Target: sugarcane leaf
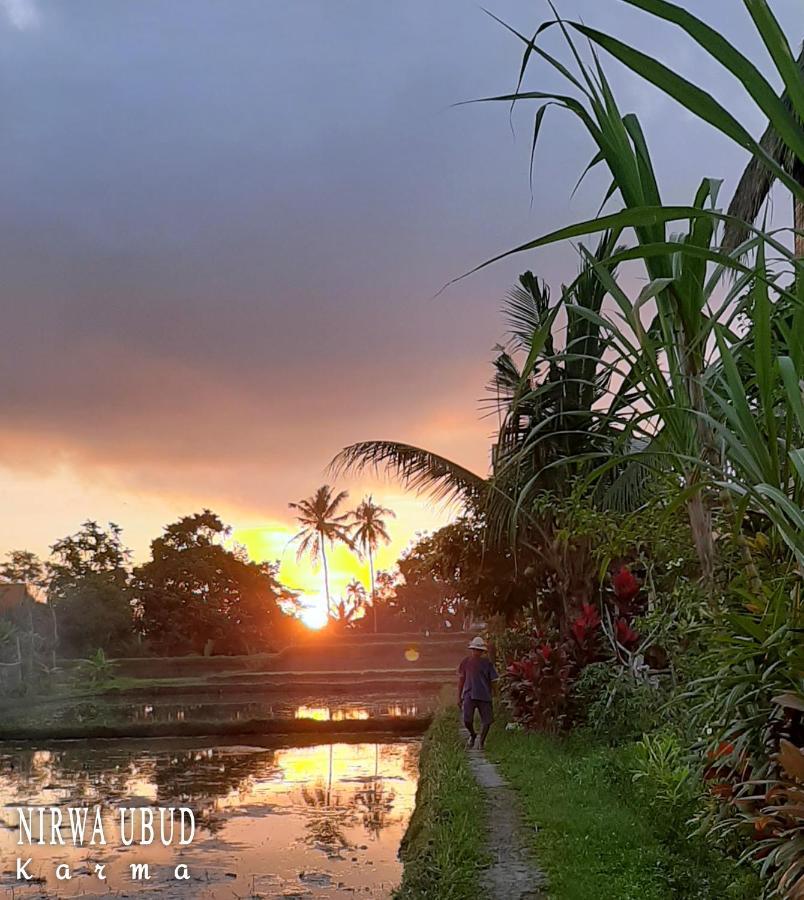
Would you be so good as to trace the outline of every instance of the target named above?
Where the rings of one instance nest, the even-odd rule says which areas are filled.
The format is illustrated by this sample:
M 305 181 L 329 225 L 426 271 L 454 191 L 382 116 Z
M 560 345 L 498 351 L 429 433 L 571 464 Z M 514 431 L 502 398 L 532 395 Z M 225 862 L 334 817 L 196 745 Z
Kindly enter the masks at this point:
M 804 78 L 782 29 L 766 0 L 744 0 L 745 5 L 756 25 L 762 39 L 785 85 L 786 89 L 799 116 L 804 116 Z M 791 144 L 799 158 L 804 159 L 804 154 L 796 143 Z M 799 122 L 799 139 L 803 133 Z
M 799 156 L 804 150 L 804 137 L 800 125 L 759 69 L 716 30 L 686 10 L 665 0 L 623 0 L 628 4 L 682 28 L 685 32 L 741 82 L 743 86 L 777 131 L 791 148 L 798 148 Z
M 796 418 L 800 429 L 804 432 L 804 399 L 802 399 L 802 382 L 790 357 L 779 357 L 778 365 L 789 402 Z
M 754 360 L 758 391 L 768 439 L 767 443 L 773 468 L 778 469 L 777 432 L 773 396 L 775 377 L 775 369 L 772 356 L 771 329 L 771 311 L 766 279 L 764 244 L 760 242 L 755 263 L 757 276 L 753 286 L 753 326 Z
M 741 124 L 738 120 L 706 91 L 682 77 L 660 62 L 611 36 L 574 21 L 571 26 L 592 41 L 605 49 L 622 63 L 675 99 L 700 118 L 712 125 L 762 161 L 796 196 L 804 200 L 804 187 L 777 162 Z

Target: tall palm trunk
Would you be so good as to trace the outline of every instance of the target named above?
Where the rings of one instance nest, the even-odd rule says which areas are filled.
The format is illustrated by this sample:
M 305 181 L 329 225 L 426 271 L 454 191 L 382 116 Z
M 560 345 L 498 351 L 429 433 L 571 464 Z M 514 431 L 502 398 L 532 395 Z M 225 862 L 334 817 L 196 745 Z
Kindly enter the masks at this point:
M 324 575 L 326 600 L 327 606 L 327 619 L 329 620 L 331 613 L 331 603 L 328 573 L 328 566 L 326 554 L 324 533 L 319 532 Z
M 368 550 L 370 574 L 371 601 L 373 612 L 373 628 L 375 635 L 378 630 L 376 601 L 375 578 L 373 560 L 373 554 L 371 545 L 369 545 Z
M 694 347 L 682 323 L 676 331 L 680 365 L 690 406 L 695 416 L 694 426 L 698 451 L 703 462 L 716 462 L 717 450 L 714 432 L 706 419 L 708 409 L 702 383 L 703 360 L 698 347 Z M 710 589 L 711 600 L 715 565 L 715 548 L 712 524 L 711 497 L 700 489 L 694 493 L 686 503 L 694 545 L 699 559 L 703 583 Z M 688 475 L 688 483 L 691 487 L 701 480 L 701 469 L 697 465 Z
M 712 516 L 710 507 L 699 489 L 687 503 L 688 516 L 694 544 L 699 560 L 703 582 L 711 587 L 714 575 L 714 544 L 712 530 Z

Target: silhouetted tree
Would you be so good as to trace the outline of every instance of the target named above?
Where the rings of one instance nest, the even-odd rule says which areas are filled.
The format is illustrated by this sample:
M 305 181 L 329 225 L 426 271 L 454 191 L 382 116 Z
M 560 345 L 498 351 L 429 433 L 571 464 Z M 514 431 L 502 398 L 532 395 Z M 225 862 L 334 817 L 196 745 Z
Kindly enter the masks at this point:
M 373 611 L 373 622 L 374 632 L 377 633 L 377 618 L 375 588 L 374 555 L 380 543 L 391 543 L 384 517 L 395 517 L 395 513 L 391 509 L 375 504 L 370 494 L 358 506 L 353 513 L 353 539 L 358 548 L 367 555 L 369 561 L 370 577 L 370 600 Z
M 308 552 L 314 563 L 321 559 L 323 565 L 325 592 L 327 603 L 327 615 L 331 615 L 331 604 L 326 546 L 341 542 L 354 549 L 354 544 L 349 534 L 349 514 L 338 514 L 339 509 L 349 494 L 344 490 L 333 496 L 332 489 L 329 485 L 322 485 L 313 496 L 294 503 L 289 503 L 289 507 L 297 512 L 297 520 L 301 526 L 300 530 L 291 540 L 300 542 L 296 553 L 299 560 Z
M 131 647 L 134 641 L 133 614 L 127 566 L 131 552 L 123 545 L 121 528 L 111 522 L 106 530 L 96 522 L 88 519 L 79 531 L 56 542 L 51 548 L 51 558 L 46 565 L 48 602 L 52 604 L 58 626 L 58 650 L 64 656 L 85 656 L 100 648 L 110 655 L 118 655 Z
M 21 583 L 38 587 L 44 586 L 45 580 L 45 565 L 36 554 L 26 550 L 13 550 L 6 554 L 7 561 L 0 565 L 0 580 L 15 583 Z

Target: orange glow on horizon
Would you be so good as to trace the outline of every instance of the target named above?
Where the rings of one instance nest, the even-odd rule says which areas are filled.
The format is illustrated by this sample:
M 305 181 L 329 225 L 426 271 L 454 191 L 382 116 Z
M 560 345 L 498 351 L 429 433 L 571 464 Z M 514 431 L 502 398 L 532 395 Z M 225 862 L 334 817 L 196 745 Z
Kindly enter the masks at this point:
M 306 626 L 314 630 L 324 627 L 327 621 L 322 565 L 314 565 L 308 557 L 296 559 L 296 545 L 291 542 L 295 533 L 294 522 L 274 521 L 267 524 L 254 522 L 234 530 L 233 539 L 244 546 L 252 560 L 259 561 L 274 561 L 279 563 L 279 578 L 284 585 L 300 594 L 303 607 L 299 617 Z M 393 570 L 399 557 L 419 532 L 433 531 L 454 519 L 454 511 L 431 506 L 423 499 L 412 494 L 387 492 L 375 488 L 373 492 L 376 501 L 394 510 L 396 517 L 387 520 L 391 543 L 378 548 L 375 558 L 375 570 Z M 370 594 L 370 578 L 368 561 L 360 558 L 344 544 L 326 548 L 332 608 L 345 596 L 347 584 L 355 578 L 365 586 L 366 594 Z M 370 491 L 351 488 L 347 506 L 357 503 L 362 496 Z

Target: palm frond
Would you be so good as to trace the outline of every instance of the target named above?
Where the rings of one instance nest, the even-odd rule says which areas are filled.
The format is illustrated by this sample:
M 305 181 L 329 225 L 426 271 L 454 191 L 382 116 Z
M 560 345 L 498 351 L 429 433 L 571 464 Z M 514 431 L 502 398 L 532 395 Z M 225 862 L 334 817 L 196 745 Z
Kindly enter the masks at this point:
M 485 492 L 488 485 L 486 479 L 446 458 L 418 447 L 394 441 L 365 441 L 348 446 L 337 455 L 329 466 L 334 473 L 369 471 L 379 472 L 383 471 L 396 478 L 407 488 L 430 495 L 436 502 L 460 502 L 467 505 L 475 503 Z
M 520 275 L 519 282 L 507 293 L 503 303 L 503 312 L 506 319 L 514 348 L 526 352 L 530 349 L 533 336 L 543 325 L 550 308 L 550 291 L 546 283 L 534 276 L 532 272 L 528 271 Z M 548 353 L 553 353 L 552 337 L 545 348 Z

